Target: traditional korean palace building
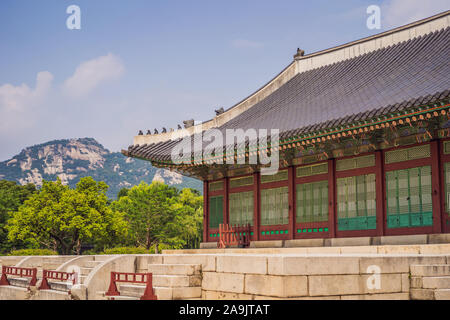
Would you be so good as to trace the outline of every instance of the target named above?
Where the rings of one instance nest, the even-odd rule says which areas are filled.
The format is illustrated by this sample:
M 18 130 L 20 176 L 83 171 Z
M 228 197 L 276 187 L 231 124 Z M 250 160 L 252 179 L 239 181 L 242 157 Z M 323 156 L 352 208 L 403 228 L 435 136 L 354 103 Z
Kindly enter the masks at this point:
M 223 132 L 227 129 L 280 129 L 279 147 L 259 145 L 257 150 L 249 148 L 250 143 L 225 145 L 223 150 L 233 150 L 234 159 L 246 160 L 244 164 L 220 164 L 213 162 L 213 157 L 192 152 L 189 163 L 177 164 L 172 160 L 171 151 L 184 138 L 193 136 L 200 126 L 187 120 L 183 129 L 157 134 L 140 134 L 134 138 L 134 144 L 122 152 L 127 156 L 148 160 L 156 167 L 169 169 L 204 181 L 204 242 L 217 242 L 219 224 L 241 225 L 251 224 L 251 241 L 316 238 L 357 237 L 441 233 L 450 233 L 450 10 L 432 17 L 392 30 L 315 53 L 305 54 L 300 49 L 290 64 L 273 79 L 257 91 L 227 110 L 217 110 L 214 118 L 202 123 L 201 131 L 215 128 Z M 250 155 L 260 154 L 263 149 L 279 153 L 279 172 L 274 175 L 261 175 L 261 164 L 249 164 Z M 203 149 L 209 143 L 201 142 Z M 224 162 L 226 155 L 219 155 Z

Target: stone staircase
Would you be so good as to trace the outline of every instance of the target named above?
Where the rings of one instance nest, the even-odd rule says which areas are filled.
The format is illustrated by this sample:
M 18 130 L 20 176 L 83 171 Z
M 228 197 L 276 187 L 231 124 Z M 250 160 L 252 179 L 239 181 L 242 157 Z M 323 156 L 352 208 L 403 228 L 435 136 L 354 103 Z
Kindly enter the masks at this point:
M 450 264 L 443 264 L 441 265 L 410 265 L 410 272 L 411 276 L 410 285 L 410 298 L 413 300 L 450 300 Z
M 104 262 L 108 257 L 95 256 L 94 255 L 93 260 L 83 262 L 80 268 L 79 282 L 80 284 L 84 284 L 86 279 L 90 273 L 95 267 Z
M 50 279 L 48 279 L 48 283 L 51 289 L 47 290 L 39 290 L 32 300 L 68 300 L 72 299 L 70 292 L 72 288 L 73 284 L 69 281 L 61 281 Z M 93 269 L 98 265 L 104 262 L 108 257 L 96 256 L 92 256 L 91 260 L 84 261 L 78 266 L 77 270 L 70 270 L 78 272 L 78 284 L 84 284 L 88 276 Z M 39 279 L 42 279 L 42 270 L 37 271 L 41 276 L 38 276 Z
M 153 285 L 154 293 L 159 300 L 192 300 L 201 299 L 202 292 L 201 287 L 202 276 L 201 273 L 201 265 L 193 264 L 148 264 L 148 272 L 153 273 Z M 119 288 L 120 296 L 106 297 L 110 300 L 138 300 L 144 293 L 145 289 L 145 285 L 137 284 L 119 283 Z

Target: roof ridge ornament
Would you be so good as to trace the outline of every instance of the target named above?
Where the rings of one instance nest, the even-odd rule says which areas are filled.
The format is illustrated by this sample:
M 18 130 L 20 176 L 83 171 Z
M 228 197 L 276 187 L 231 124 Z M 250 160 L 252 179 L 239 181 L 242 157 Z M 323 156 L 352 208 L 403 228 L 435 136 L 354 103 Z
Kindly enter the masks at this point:
M 297 51 L 295 55 L 294 56 L 294 60 L 298 60 L 302 58 L 304 56 L 305 52 L 305 51 L 299 48 L 297 48 Z
M 194 126 L 194 119 L 189 119 L 191 120 L 184 120 L 183 122 L 184 126 L 186 129 Z
M 224 113 L 225 111 L 223 107 L 220 108 L 216 110 L 215 109 L 216 116 L 217 116 Z

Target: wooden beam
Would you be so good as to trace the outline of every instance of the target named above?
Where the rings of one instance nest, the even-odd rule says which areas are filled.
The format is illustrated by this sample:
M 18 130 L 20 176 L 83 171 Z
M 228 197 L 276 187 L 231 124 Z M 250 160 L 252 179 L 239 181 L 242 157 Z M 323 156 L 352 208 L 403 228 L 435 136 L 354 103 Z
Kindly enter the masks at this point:
M 224 182 L 224 195 L 223 214 L 223 223 L 225 224 L 229 224 L 229 179 L 230 178 L 227 177 L 223 178 Z
M 440 151 L 440 147 L 439 140 L 434 140 L 430 142 L 431 156 L 432 165 L 431 163 L 432 180 L 432 194 L 433 216 L 433 233 L 439 233 L 443 232 L 442 223 L 444 219 L 442 213 L 443 211 L 441 205 L 441 195 L 442 193 L 441 186 L 443 186 L 440 173 L 441 172 Z
M 384 160 L 384 154 L 381 150 L 375 151 L 375 159 L 376 171 L 375 175 L 376 185 L 376 222 L 377 236 L 385 236 L 386 220 L 386 212 L 385 205 L 386 201 L 385 200 L 386 196 L 385 191 L 385 183 Z
M 295 238 L 295 234 L 296 214 L 296 209 L 295 196 L 296 192 L 295 177 L 295 167 L 291 165 L 288 169 L 288 189 L 289 217 L 289 225 L 288 229 L 290 234 L 289 235 L 289 239 L 293 239 Z
M 329 234 L 330 238 L 336 238 L 337 222 L 337 218 L 336 199 L 337 195 L 336 190 L 336 178 L 335 169 L 336 165 L 335 163 L 335 159 L 328 159 L 328 179 L 329 213 Z
M 253 235 L 252 240 L 254 241 L 258 241 L 260 237 L 260 209 L 261 211 L 260 202 L 260 173 L 256 171 L 253 175 L 254 179 L 253 190 L 254 208 L 253 229 L 254 234 Z
M 208 189 L 209 191 L 208 185 L 208 181 L 204 181 L 203 184 L 203 242 L 207 242 L 208 240 L 209 230 L 209 200 Z

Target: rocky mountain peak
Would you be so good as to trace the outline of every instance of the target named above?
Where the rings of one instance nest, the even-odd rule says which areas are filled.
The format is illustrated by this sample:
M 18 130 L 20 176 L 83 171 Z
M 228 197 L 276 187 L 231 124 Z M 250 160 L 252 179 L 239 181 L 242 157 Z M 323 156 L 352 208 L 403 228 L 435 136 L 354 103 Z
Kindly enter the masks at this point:
M 74 187 L 81 177 L 90 176 L 97 180 L 105 181 L 110 187 L 109 196 L 114 197 L 121 188 L 134 186 L 143 180 L 149 183 L 155 180 L 163 181 L 168 184 L 183 187 L 189 186 L 201 190 L 201 182 L 194 179 L 184 177 L 176 173 L 152 167 L 149 162 L 128 158 L 117 152 L 111 152 L 105 148 L 93 138 L 81 138 L 77 139 L 71 139 L 55 140 L 25 148 L 19 154 L 8 160 L 0 163 L 0 179 L 14 180 L 22 184 L 31 183 L 41 186 L 43 180 L 55 180 L 59 177 L 63 183 Z

